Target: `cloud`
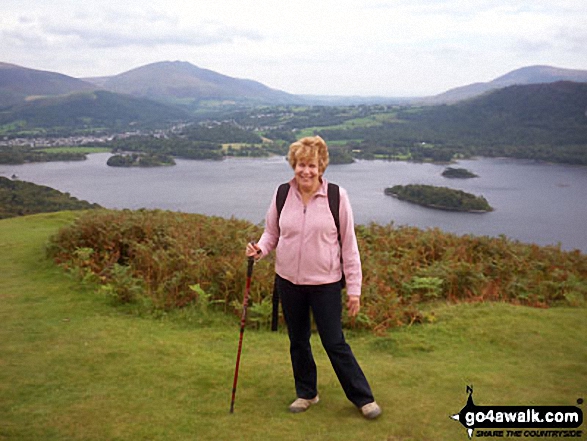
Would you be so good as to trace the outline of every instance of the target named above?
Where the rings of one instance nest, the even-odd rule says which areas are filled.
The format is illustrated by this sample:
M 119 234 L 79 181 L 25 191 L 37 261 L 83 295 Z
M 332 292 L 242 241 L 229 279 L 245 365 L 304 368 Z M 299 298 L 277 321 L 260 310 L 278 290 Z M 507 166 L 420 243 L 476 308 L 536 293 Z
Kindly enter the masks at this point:
M 69 24 L 62 24 L 51 26 L 47 26 L 43 29 L 49 37 L 64 38 L 77 45 L 99 48 L 113 48 L 133 46 L 137 47 L 149 47 L 170 45 L 187 46 L 203 46 L 234 42 L 237 38 L 250 39 L 260 39 L 259 35 L 252 32 L 226 28 L 204 27 L 193 30 L 183 30 L 164 28 L 143 30 L 138 33 L 136 29 L 118 28 L 89 28 L 83 25 Z
M 543 64 L 580 69 L 587 68 L 587 32 L 583 22 L 587 12 L 585 0 L 477 0 L 470 2 L 459 0 L 338 0 L 282 2 L 267 0 L 152 1 L 147 3 L 137 0 L 101 0 L 84 4 L 76 0 L 3 0 L 0 4 L 0 44 L 3 61 L 80 76 L 96 76 L 116 73 L 156 61 L 180 59 L 227 75 L 257 80 L 276 88 L 296 93 L 360 94 L 427 94 L 478 81 L 487 81 L 524 65 Z
M 3 26 L 0 37 L 14 44 L 31 48 L 42 48 L 67 45 L 73 48 L 108 48 L 172 46 L 204 46 L 234 42 L 240 40 L 262 40 L 262 35 L 255 30 L 206 21 L 189 25 L 181 21 L 178 17 L 153 10 L 139 11 L 118 11 L 106 10 L 96 14 L 89 14 L 83 11 L 79 11 L 57 17 L 51 15 L 21 16 L 9 26 Z

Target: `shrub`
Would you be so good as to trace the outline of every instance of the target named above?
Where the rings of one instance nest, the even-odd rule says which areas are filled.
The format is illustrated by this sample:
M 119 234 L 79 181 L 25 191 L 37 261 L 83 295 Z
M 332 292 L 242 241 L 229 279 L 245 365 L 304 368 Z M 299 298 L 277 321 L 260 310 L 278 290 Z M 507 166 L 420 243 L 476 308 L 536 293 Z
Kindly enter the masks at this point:
M 352 319 L 344 315 L 344 325 L 383 331 L 388 328 L 426 321 L 430 316 L 430 305 L 439 301 L 461 302 L 504 301 L 522 305 L 545 307 L 556 304 L 584 305 L 587 294 L 587 257 L 578 251 L 566 252 L 557 247 L 541 247 L 499 238 L 459 236 L 432 229 L 424 231 L 416 228 L 373 225 L 356 227 L 363 268 L 362 308 L 359 317 Z M 196 304 L 202 312 L 212 305 L 237 315 L 241 314 L 243 290 L 246 274 L 245 243 L 261 236 L 262 228 L 247 221 L 155 210 L 98 210 L 87 213 L 52 237 L 48 246 L 48 254 L 58 263 L 87 279 L 89 273 L 122 303 L 140 302 L 160 312 Z M 256 263 L 250 295 L 250 317 L 258 327 L 268 327 L 274 274 L 273 256 Z

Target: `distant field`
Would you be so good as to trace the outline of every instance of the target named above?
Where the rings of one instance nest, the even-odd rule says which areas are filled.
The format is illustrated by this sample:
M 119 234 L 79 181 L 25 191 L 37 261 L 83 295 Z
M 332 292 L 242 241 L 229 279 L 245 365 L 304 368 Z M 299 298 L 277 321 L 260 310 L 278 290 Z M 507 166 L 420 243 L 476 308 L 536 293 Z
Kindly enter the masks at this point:
M 361 118 L 350 119 L 341 124 L 326 126 L 307 127 L 296 133 L 298 139 L 308 136 L 313 136 L 316 131 L 325 130 L 343 130 L 354 129 L 360 127 L 375 127 L 387 122 L 401 122 L 401 120 L 397 119 L 397 112 L 392 112 L 386 113 L 377 114 Z
M 49 153 L 83 153 L 85 154 L 110 152 L 112 150 L 110 148 L 100 147 L 94 147 L 72 146 L 64 146 L 62 147 L 53 147 L 40 149 L 38 150 L 43 151 Z

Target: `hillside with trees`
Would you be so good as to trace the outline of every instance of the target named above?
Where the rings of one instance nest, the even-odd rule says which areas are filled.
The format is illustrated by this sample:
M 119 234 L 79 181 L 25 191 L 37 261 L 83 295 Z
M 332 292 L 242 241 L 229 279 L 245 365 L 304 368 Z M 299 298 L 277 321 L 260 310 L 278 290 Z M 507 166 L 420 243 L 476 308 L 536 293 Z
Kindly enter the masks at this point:
M 46 212 L 54 212 L 66 210 L 83 210 L 100 208 L 99 204 L 93 204 L 86 201 L 82 201 L 70 195 L 51 188 L 24 181 L 13 180 L 0 176 L 0 219 Z
M 32 162 L 72 161 L 82 161 L 86 159 L 86 154 L 82 152 L 76 152 L 72 151 L 68 152 L 56 152 L 40 150 L 29 146 L 12 146 L 8 147 L 0 147 L 0 164 L 22 164 Z
M 0 115 L 0 135 L 30 137 L 37 133 L 49 134 L 81 132 L 121 133 L 140 130 L 142 134 L 161 129 L 171 131 L 179 120 L 185 131 L 169 133 L 167 137 L 178 146 L 164 145 L 162 153 L 175 154 L 172 150 L 180 151 L 184 157 L 199 159 L 228 155 L 259 156 L 274 153 L 283 154 L 288 144 L 303 136 L 320 134 L 331 147 L 333 163 L 343 163 L 358 159 L 379 159 L 448 162 L 473 156 L 510 157 L 583 165 L 587 165 L 587 83 L 565 81 L 507 86 L 452 105 L 419 106 L 404 104 L 383 104 L 336 106 L 293 105 L 290 101 L 276 99 L 262 106 L 254 99 L 248 103 L 227 100 L 217 107 L 209 104 L 199 107 L 182 101 L 183 91 L 170 89 L 169 78 L 177 78 L 179 84 L 196 86 L 197 79 L 205 78 L 227 93 L 246 95 L 255 92 L 270 98 L 272 90 L 246 80 L 239 81 L 184 63 L 157 63 L 110 78 L 96 79 L 94 87 L 138 87 L 133 96 L 100 90 L 87 91 L 88 83 L 13 66 L 9 69 L 0 67 L 0 95 L 9 96 L 21 88 L 19 102 L 4 107 Z M 541 79 L 582 78 L 580 73 L 534 67 L 513 72 L 492 83 L 505 85 L 512 81 L 535 82 Z M 161 81 L 161 94 L 166 97 L 165 103 L 149 100 L 146 86 L 163 73 L 170 74 Z M 208 149 L 202 144 L 187 146 L 184 141 L 217 144 L 218 148 Z M 53 80 L 62 85 L 51 92 L 48 88 Z M 23 80 L 15 80 L 12 71 L 22 73 Z M 30 83 L 32 78 L 40 83 L 36 90 Z M 31 95 L 35 92 L 47 92 L 43 95 Z
M 22 130 L 37 128 L 66 128 L 70 130 L 89 128 L 105 128 L 116 129 L 147 125 L 152 126 L 164 126 L 172 121 L 185 119 L 188 115 L 184 110 L 144 99 L 131 97 L 104 91 L 83 92 L 54 97 L 41 98 L 13 106 L 0 113 L 0 126 L 14 124 Z
M 471 100 L 452 105 L 417 108 L 401 108 L 388 120 L 382 120 L 380 124 L 333 128 L 319 128 L 315 131 L 329 141 L 344 141 L 350 150 L 357 152 L 356 157 L 371 159 L 378 157 L 393 159 L 400 158 L 446 162 L 456 157 L 484 156 L 493 157 L 503 156 L 582 165 L 587 165 L 587 83 L 559 82 L 555 83 L 508 87 Z

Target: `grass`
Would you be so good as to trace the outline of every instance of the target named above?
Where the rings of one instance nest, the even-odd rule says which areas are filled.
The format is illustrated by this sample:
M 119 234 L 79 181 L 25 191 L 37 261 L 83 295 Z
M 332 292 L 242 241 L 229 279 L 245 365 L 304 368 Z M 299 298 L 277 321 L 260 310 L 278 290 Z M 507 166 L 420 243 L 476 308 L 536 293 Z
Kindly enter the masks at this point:
M 477 405 L 575 405 L 578 398 L 587 398 L 587 324 L 585 308 L 535 309 L 496 303 L 483 304 L 437 305 L 435 323 L 396 330 L 380 338 L 364 332 L 347 332 L 348 339 L 368 378 L 384 413 L 377 421 L 365 421 L 345 398 L 317 338 L 313 338 L 319 373 L 320 403 L 305 414 L 289 414 L 286 407 L 294 397 L 286 332 L 246 331 L 234 414 L 228 414 L 238 337 L 238 318 L 210 313 L 204 315 L 194 310 L 156 318 L 136 316 L 129 308 L 116 307 L 98 288 L 76 282 L 44 258 L 44 247 L 49 235 L 74 219 L 76 213 L 66 212 L 0 220 L 0 441 L 9 440 L 301 440 L 466 440 L 465 428 L 448 418 L 466 405 L 465 385 L 474 384 Z
M 397 118 L 397 112 L 391 112 L 387 113 L 384 113 L 363 117 L 349 119 L 340 124 L 338 124 L 327 126 L 319 126 L 304 128 L 297 132 L 297 138 L 300 139 L 307 136 L 313 136 L 315 132 L 331 130 L 348 130 L 363 127 L 373 127 L 392 122 L 399 123 L 403 121 Z M 330 140 L 329 145 L 333 142 Z

